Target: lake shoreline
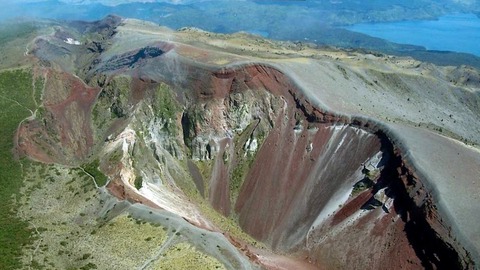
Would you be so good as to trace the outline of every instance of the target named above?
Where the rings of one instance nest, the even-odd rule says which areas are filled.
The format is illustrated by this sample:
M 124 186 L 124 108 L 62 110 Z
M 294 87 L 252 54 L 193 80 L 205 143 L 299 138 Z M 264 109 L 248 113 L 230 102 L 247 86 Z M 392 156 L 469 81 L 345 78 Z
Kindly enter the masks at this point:
M 480 19 L 477 14 L 469 13 L 460 13 L 442 16 L 435 20 L 411 20 L 383 23 L 363 23 L 345 27 L 343 29 L 368 35 L 374 37 L 384 39 L 390 42 L 401 44 L 408 44 L 422 46 L 427 50 L 433 51 L 467 53 L 480 56 L 480 49 L 478 45 L 480 41 Z

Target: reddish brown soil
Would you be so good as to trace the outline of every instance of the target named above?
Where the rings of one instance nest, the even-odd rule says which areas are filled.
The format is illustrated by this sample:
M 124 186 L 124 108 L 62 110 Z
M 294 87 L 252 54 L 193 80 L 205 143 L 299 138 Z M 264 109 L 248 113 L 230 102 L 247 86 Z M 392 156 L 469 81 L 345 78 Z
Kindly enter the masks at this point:
M 417 269 L 422 268 L 421 263 L 410 243 L 404 230 L 405 224 L 395 213 L 385 214 L 382 209 L 378 208 L 368 213 L 348 227 L 335 226 L 329 227 L 328 230 L 341 230 L 339 233 L 329 238 L 310 251 L 311 253 L 310 258 L 315 263 L 320 262 L 325 265 L 330 269 L 340 269 L 347 265 L 352 269 Z M 310 236 L 314 239 L 315 235 Z
M 212 172 L 209 195 L 210 202 L 214 209 L 226 216 L 230 214 L 231 209 L 230 208 L 230 191 L 228 181 L 225 180 L 229 178 L 229 168 L 224 162 L 222 157 L 224 152 L 229 150 L 225 148 L 227 143 L 232 143 L 230 139 L 225 139 L 220 142 L 220 148 L 221 150 L 218 155 L 219 158 L 216 159 Z
M 259 152 L 243 186 L 236 205 L 242 227 L 253 236 L 270 243 L 275 247 L 289 249 L 306 235 L 307 225 L 312 223 L 329 200 L 331 195 L 355 172 L 368 157 L 378 151 L 380 146 L 378 140 L 374 136 L 366 137 L 362 140 L 358 140 L 354 131 L 346 129 L 340 137 L 333 137 L 332 129 L 328 129 L 326 125 L 320 125 L 317 133 L 313 135 L 305 128 L 300 134 L 296 135 L 292 132 L 295 123 L 293 118 L 288 126 L 278 123 L 276 128 L 270 133 Z M 350 145 L 338 148 L 338 152 L 334 154 L 332 147 L 326 147 L 327 143 L 338 144 L 343 136 Z M 306 149 L 311 140 L 314 150 L 309 153 Z M 296 237 L 290 239 L 289 231 L 295 231 Z M 357 179 L 350 179 L 352 187 Z
M 53 162 L 72 165 L 81 160 L 87 158 L 93 145 L 93 139 L 90 120 L 91 118 L 91 110 L 97 95 L 101 89 L 88 87 L 78 78 L 68 73 L 51 70 L 48 73 L 47 83 L 45 87 L 43 106 L 45 110 L 45 120 L 37 119 L 29 121 L 25 121 L 18 131 L 19 140 L 18 145 L 20 152 L 37 160 L 48 163 Z
M 371 199 L 372 195 L 371 193 L 372 191 L 371 189 L 367 189 L 350 200 L 339 210 L 335 213 L 333 217 L 330 225 L 333 226 L 337 225 L 343 221 L 347 218 L 351 216 L 356 212 L 366 203 Z
M 28 156 L 30 159 L 49 164 L 56 162 L 56 158 L 44 150 L 50 147 L 49 142 L 42 138 L 48 138 L 47 134 L 40 124 L 36 121 L 26 121 L 21 125 L 19 126 L 16 137 L 17 139 L 15 143 L 16 147 L 16 152 L 21 156 Z

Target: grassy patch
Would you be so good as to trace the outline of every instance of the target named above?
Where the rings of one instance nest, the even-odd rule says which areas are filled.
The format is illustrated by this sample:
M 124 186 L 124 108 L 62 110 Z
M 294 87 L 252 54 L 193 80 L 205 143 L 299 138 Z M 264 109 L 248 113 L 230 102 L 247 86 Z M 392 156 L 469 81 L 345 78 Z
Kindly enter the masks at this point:
M 233 171 L 231 175 L 230 184 L 230 190 L 232 197 L 232 201 L 236 201 L 236 197 L 238 197 L 238 194 L 246 174 L 247 173 L 252 160 L 251 160 L 247 157 L 239 160 Z
M 14 135 L 19 122 L 30 115 L 29 109 L 34 110 L 35 106 L 32 97 L 32 75 L 30 71 L 24 70 L 0 71 L 0 121 L 1 125 L 0 132 L 0 170 L 2 173 L 0 180 L 0 197 L 3 201 L 0 205 L 0 269 L 17 269 L 22 267 L 19 258 L 22 253 L 22 246 L 27 245 L 32 242 L 31 231 L 28 227 L 28 223 L 17 217 L 15 210 L 15 205 L 11 197 L 18 195 L 23 182 L 21 168 L 19 162 L 13 158 L 12 152 Z
M 175 97 L 173 92 L 167 84 L 161 83 L 156 93 L 155 100 L 153 103 L 153 108 L 155 112 L 155 116 L 165 120 L 165 123 L 162 129 L 172 135 L 176 135 L 177 133 L 176 119 L 178 111 L 180 110 L 180 106 L 178 102 Z
M 156 101 L 154 105 L 156 116 L 166 119 L 171 119 L 176 117 L 176 113 L 179 106 L 169 86 L 163 83 L 159 87 L 156 93 Z
M 106 85 L 102 89 L 92 109 L 92 119 L 96 140 L 103 140 L 103 137 L 115 121 L 121 118 L 125 118 L 128 114 L 130 91 L 130 77 L 116 76 Z M 97 78 L 93 81 L 102 80 L 101 78 Z
M 255 158 L 256 153 L 250 153 L 245 151 L 244 146 L 247 141 L 253 133 L 257 124 L 252 123 L 239 135 L 235 136 L 235 153 L 237 162 L 231 173 L 230 178 L 229 185 L 231 197 L 232 205 L 236 200 L 240 190 L 246 176 Z M 260 145 L 263 139 L 258 137 Z
M 92 189 L 74 196 L 68 190 L 70 186 L 75 191 L 81 190 L 81 187 L 87 183 L 91 186 L 91 181 L 81 169 L 67 168 L 57 165 L 48 166 L 31 162 L 33 163 L 25 167 L 25 185 L 21 188 L 23 192 L 32 189 L 30 197 L 23 196 L 17 201 L 22 205 L 19 209 L 24 217 L 29 219 L 38 229 L 40 233 L 36 235 L 35 241 L 24 248 L 25 252 L 21 258 L 25 266 L 18 269 L 27 269 L 26 265 L 31 265 L 31 253 L 39 246 L 34 258 L 39 266 L 33 269 L 94 269 L 95 265 L 99 269 L 136 269 L 141 262 L 147 257 L 152 257 L 167 238 L 167 232 L 158 227 L 146 222 L 142 221 L 137 225 L 133 219 L 124 214 L 114 217 L 124 210 L 117 210 L 119 205 L 109 208 L 108 221 L 102 220 L 103 215 L 98 213 L 108 202 L 110 196 Z M 46 167 L 46 174 L 51 175 L 55 180 L 54 182 L 46 181 L 37 175 L 41 167 Z M 32 188 L 38 183 L 42 183 L 41 188 Z M 60 171 L 61 175 L 56 175 L 56 168 Z M 150 237 L 151 241 L 142 241 Z M 92 198 L 86 203 L 86 198 Z M 51 267 L 50 263 L 56 265 Z
M 116 149 L 118 150 L 113 151 L 108 158 L 109 162 L 110 163 L 115 164 L 121 162 L 122 157 L 123 155 L 123 151 L 122 153 L 121 149 Z
M 97 269 L 97 265 L 93 263 L 89 263 L 84 266 L 79 269 L 84 270 Z
M 134 185 L 137 190 L 141 189 L 143 185 L 143 177 L 141 176 L 137 176 L 134 182 Z
M 108 179 L 106 175 L 102 173 L 99 169 L 99 161 L 100 160 L 96 159 L 95 160 L 87 164 L 84 164 L 82 167 L 83 169 L 94 177 L 96 182 L 98 186 L 104 186 L 107 182 Z
M 154 263 L 153 266 L 154 269 L 226 269 L 224 265 L 217 259 L 209 255 L 205 254 L 198 250 L 193 246 L 189 244 L 185 243 L 179 243 L 171 247 L 163 253 L 161 254 L 161 258 Z
M 25 38 L 29 35 L 37 30 L 37 27 L 34 22 L 25 22 L 23 23 L 14 23 L 4 24 L 0 26 L 0 46 L 4 45 L 8 42 L 12 41 L 12 40 L 21 38 Z
M 35 86 L 35 93 L 34 97 L 37 104 L 38 105 L 40 105 L 42 101 L 42 94 L 45 81 L 43 78 L 39 77 L 35 79 L 34 88 Z
M 198 201 L 197 204 L 202 214 L 209 220 L 213 222 L 215 226 L 219 227 L 221 231 L 227 232 L 235 238 L 240 239 L 258 248 L 265 248 L 265 245 L 261 242 L 259 242 L 251 236 L 242 230 L 238 223 L 235 217 L 226 217 L 221 214 L 215 210 L 211 207 L 210 203 L 204 200 L 205 201 Z
M 208 195 L 210 188 L 210 182 L 214 161 L 212 160 L 192 160 L 192 161 L 197 167 L 199 171 L 202 176 L 203 180 L 205 196 L 208 197 Z

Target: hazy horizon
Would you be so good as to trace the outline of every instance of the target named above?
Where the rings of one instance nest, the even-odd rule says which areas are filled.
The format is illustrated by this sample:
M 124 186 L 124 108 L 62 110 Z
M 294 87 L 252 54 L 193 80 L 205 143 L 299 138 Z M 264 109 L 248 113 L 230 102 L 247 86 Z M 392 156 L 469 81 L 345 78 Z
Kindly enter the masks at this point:
M 451 40 L 466 40 L 471 42 L 456 42 L 462 44 L 477 44 L 478 35 L 464 34 L 460 31 L 451 30 L 442 37 L 429 34 L 428 42 L 421 41 L 425 31 L 417 34 L 414 22 L 402 37 L 399 32 L 396 38 L 378 28 L 369 26 L 373 24 L 384 23 L 385 27 L 396 22 L 404 22 L 431 21 L 434 26 L 435 21 L 442 16 L 458 13 L 480 14 L 480 4 L 476 1 L 443 0 L 439 1 L 422 0 L 418 1 L 410 0 L 405 1 L 397 0 L 368 2 L 362 3 L 353 0 L 337 1 L 324 1 L 312 0 L 296 1 L 214 0 L 146 0 L 142 1 L 130 0 L 23 0 L 17 1 L 7 0 L 0 3 L 0 21 L 12 21 L 33 19 L 80 20 L 90 21 L 99 20 L 110 14 L 149 21 L 174 29 L 185 27 L 194 27 L 217 33 L 231 33 L 243 31 L 278 40 L 298 41 L 345 48 L 360 48 L 392 54 L 426 49 L 443 50 L 480 54 L 474 50 L 463 50 L 453 46 L 446 46 L 450 34 Z M 436 42 L 440 46 L 431 46 Z

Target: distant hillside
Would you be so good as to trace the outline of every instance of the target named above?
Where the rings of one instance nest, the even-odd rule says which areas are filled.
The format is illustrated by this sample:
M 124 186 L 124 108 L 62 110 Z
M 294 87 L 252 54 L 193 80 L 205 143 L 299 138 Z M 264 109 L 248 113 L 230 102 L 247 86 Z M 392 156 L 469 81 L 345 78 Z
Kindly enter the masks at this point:
M 480 58 L 470 55 L 451 53 L 426 52 L 423 47 L 415 47 L 396 44 L 380 39 L 338 28 L 339 26 L 363 22 L 378 22 L 420 19 L 432 19 L 445 14 L 456 12 L 480 13 L 480 5 L 475 1 L 455 1 L 451 0 L 433 1 L 428 0 L 406 1 L 395 0 L 391 1 L 278 1 L 174 0 L 154 0 L 143 2 L 128 0 L 119 1 L 103 0 L 24 0 L 0 4 L 0 20 L 11 19 L 18 16 L 60 19 L 96 20 L 111 14 L 151 21 L 174 29 L 193 26 L 204 30 L 222 33 L 230 33 L 245 31 L 261 34 L 271 39 L 298 41 L 345 48 L 359 48 L 397 55 L 408 55 L 420 60 L 442 65 L 458 65 L 465 64 L 480 68 Z

